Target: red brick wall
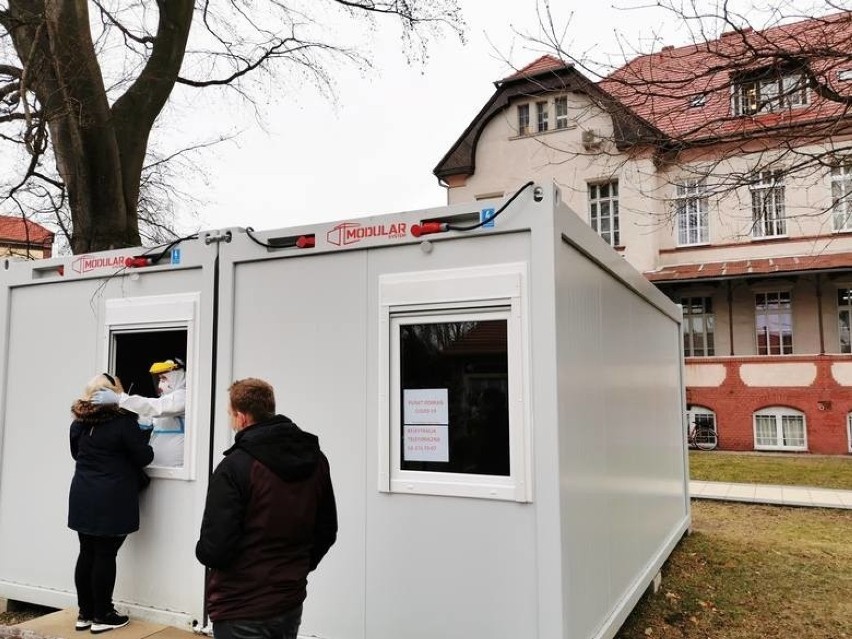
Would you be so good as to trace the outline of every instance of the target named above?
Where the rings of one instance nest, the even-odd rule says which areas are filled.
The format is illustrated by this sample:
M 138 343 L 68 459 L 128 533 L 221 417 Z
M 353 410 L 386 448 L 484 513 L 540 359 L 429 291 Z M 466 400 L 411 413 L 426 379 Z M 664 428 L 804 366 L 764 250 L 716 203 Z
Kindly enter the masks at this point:
M 851 361 L 848 356 L 827 355 L 823 356 L 794 356 L 779 358 L 756 357 L 738 358 L 710 358 L 688 359 L 686 364 L 724 364 L 727 377 L 719 387 L 687 387 L 687 403 L 708 407 L 715 412 L 720 450 L 754 451 L 753 412 L 769 406 L 784 406 L 793 408 L 805 414 L 808 449 L 810 453 L 831 454 L 850 454 L 847 430 L 847 415 L 852 409 L 852 388 L 839 385 L 831 375 L 831 364 L 838 361 Z M 752 387 L 744 385 L 739 374 L 739 365 L 745 363 L 767 363 L 773 362 L 814 362 L 817 367 L 816 378 L 810 387 Z

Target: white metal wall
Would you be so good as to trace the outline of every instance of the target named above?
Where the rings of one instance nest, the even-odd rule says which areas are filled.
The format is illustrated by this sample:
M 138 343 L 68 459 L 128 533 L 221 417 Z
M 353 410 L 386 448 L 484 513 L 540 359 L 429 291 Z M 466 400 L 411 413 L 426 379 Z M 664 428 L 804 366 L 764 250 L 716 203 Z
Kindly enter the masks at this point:
M 565 626 L 581 637 L 612 637 L 688 525 L 689 511 L 686 481 L 685 441 L 683 436 L 679 314 L 675 306 L 635 273 L 628 272 L 619 258 L 569 215 L 562 219 L 564 232 L 577 246 L 557 238 L 556 296 L 559 379 L 559 411 L 560 507 Z M 605 269 L 593 262 L 585 251 L 603 262 Z
M 29 264 L 14 264 L 3 293 L 7 307 L 1 342 L 7 358 L 2 388 L 0 483 L 0 586 L 2 596 L 60 607 L 76 606 L 73 572 L 78 548 L 76 533 L 67 528 L 68 491 L 75 466 L 69 451 L 70 406 L 92 376 L 107 369 L 104 304 L 109 299 L 201 290 L 203 300 L 199 342 L 210 344 L 210 273 L 194 268 L 82 279 L 56 277 L 45 281 Z M 127 610 L 165 623 L 189 627 L 193 620 L 201 621 L 203 612 L 203 570 L 193 556 L 206 492 L 209 451 L 209 397 L 194 397 L 197 433 L 195 451 L 196 480 L 155 479 L 141 498 L 141 531 L 130 535 L 119 553 L 115 602 Z M 209 386 L 209 365 L 196 372 L 200 387 Z M 209 345 L 201 359 L 209 364 Z

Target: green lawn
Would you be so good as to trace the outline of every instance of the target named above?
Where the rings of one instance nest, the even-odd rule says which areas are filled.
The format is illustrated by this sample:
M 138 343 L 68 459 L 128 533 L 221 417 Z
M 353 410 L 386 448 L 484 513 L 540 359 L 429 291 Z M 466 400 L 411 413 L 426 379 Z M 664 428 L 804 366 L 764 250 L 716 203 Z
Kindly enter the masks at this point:
M 662 587 L 658 593 L 644 596 L 617 635 L 616 639 L 742 639 L 769 638 L 824 639 L 852 638 L 852 518 L 852 510 L 798 508 L 699 501 L 693 500 L 693 534 L 682 540 L 663 568 Z
M 720 451 L 689 451 L 690 475 L 692 480 L 808 486 L 852 490 L 852 456 L 782 455 L 747 453 L 736 453 Z

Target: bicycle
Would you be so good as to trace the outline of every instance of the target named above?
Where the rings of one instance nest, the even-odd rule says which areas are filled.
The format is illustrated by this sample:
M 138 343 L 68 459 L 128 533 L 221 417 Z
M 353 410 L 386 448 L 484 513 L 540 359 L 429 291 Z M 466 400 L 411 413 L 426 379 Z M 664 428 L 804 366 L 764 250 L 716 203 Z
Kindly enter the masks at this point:
M 688 443 L 689 447 L 704 451 L 714 450 L 718 445 L 718 437 L 712 419 L 700 415 L 695 417 L 691 427 L 688 432 Z

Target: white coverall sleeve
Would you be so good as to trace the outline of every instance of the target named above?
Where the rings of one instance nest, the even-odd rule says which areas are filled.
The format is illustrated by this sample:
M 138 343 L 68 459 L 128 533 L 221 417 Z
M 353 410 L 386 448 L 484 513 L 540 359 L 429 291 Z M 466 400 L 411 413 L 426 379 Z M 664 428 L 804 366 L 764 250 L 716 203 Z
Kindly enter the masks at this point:
M 184 414 L 186 409 L 186 389 L 179 389 L 171 393 L 155 398 L 133 395 L 121 394 L 119 400 L 119 407 L 135 413 L 141 417 L 163 417 L 178 416 Z

